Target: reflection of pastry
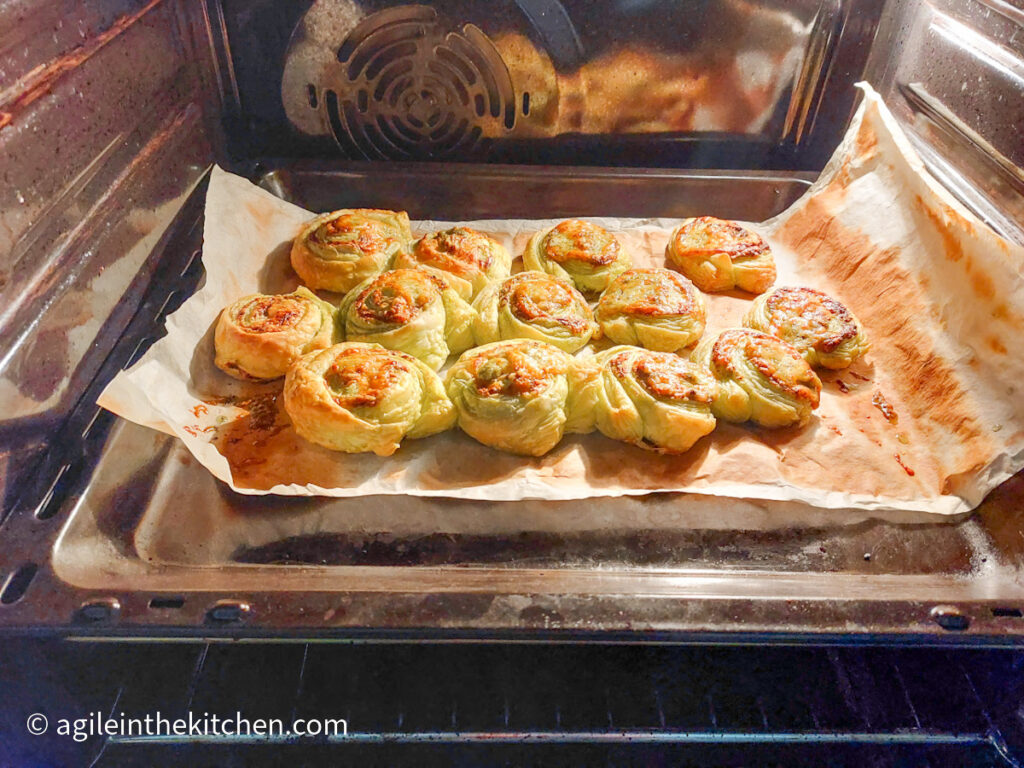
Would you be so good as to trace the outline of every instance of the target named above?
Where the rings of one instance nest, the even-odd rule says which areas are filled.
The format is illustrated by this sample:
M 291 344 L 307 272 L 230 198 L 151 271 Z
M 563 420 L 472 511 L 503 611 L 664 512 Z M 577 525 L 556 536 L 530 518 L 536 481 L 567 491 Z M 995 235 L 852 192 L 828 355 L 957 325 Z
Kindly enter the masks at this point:
M 572 281 L 579 290 L 594 293 L 603 291 L 613 278 L 631 266 L 631 259 L 613 235 L 598 225 L 574 219 L 565 221 L 552 228 L 535 233 L 529 241 L 523 255 L 523 261 L 526 269 L 541 271 Z
M 462 298 L 469 301 L 489 283 L 501 280 L 509 275 L 511 268 L 511 256 L 501 244 L 483 233 L 464 227 L 457 227 L 428 235 L 415 242 L 410 250 L 398 252 L 392 265 L 396 268 L 419 268 L 446 279 Z
M 712 408 L 713 413 L 719 418 L 733 422 L 753 421 L 765 427 L 780 427 L 806 423 L 819 402 L 821 381 L 796 349 L 776 337 L 749 329 L 731 329 L 722 332 L 716 339 L 706 339 L 699 344 L 693 355 L 694 361 L 709 367 L 720 387 Z
M 569 282 L 538 271 L 520 272 L 499 284 L 491 285 L 483 291 L 474 303 L 477 314 L 474 326 L 476 344 L 481 344 L 517 338 L 524 338 L 547 342 L 569 353 L 574 353 L 583 347 L 599 329 L 583 296 Z
M 230 375 L 243 380 L 269 380 L 283 376 L 293 361 L 307 352 L 328 347 L 332 343 L 335 308 L 303 287 L 293 293 L 285 295 L 251 295 L 238 300 L 222 311 L 215 328 L 215 365 Z
M 711 406 L 717 391 L 716 382 L 707 368 L 667 352 L 657 352 L 630 346 L 618 346 L 595 355 L 593 364 L 600 367 L 600 374 L 582 386 L 577 407 L 591 407 L 595 426 L 603 435 L 647 449 L 663 453 L 682 453 L 715 428 L 716 422 Z
M 313 288 L 345 293 L 365 279 L 387 268 L 396 252 L 407 248 L 412 239 L 409 219 L 407 213 L 370 209 L 346 209 L 320 215 L 304 226 L 295 240 L 291 252 L 292 266 L 305 283 Z
M 776 272 L 770 247 L 760 236 L 732 222 L 705 216 L 685 220 L 672 234 L 666 249 L 666 258 L 704 292 L 726 291 L 735 288 L 758 294 L 767 290 L 775 280 Z
M 700 293 L 687 278 L 667 269 L 650 268 L 629 270 L 616 277 L 602 295 L 596 308 L 596 318 L 605 334 L 616 343 L 642 346 L 657 351 L 674 352 L 692 345 L 701 337 L 705 326 L 705 305 Z
M 538 456 L 545 454 L 559 442 L 565 431 L 574 431 L 575 414 L 569 412 L 571 393 L 577 385 L 577 369 L 571 356 L 551 345 L 536 341 L 516 340 L 487 344 L 464 353 L 448 372 L 445 383 L 448 394 L 458 412 L 458 424 L 462 430 L 483 444 L 515 454 Z
M 343 343 L 302 357 L 288 370 L 284 387 L 284 405 L 297 433 L 305 439 L 331 449 L 350 453 L 373 452 L 384 457 L 395 453 L 403 437 L 420 438 L 443 431 L 454 426 L 455 412 L 436 373 L 418 360 L 401 352 L 386 349 L 376 344 Z
M 381 273 L 364 281 L 347 294 L 339 309 L 338 322 L 347 341 L 376 342 L 387 348 L 403 351 L 421 360 L 436 371 L 441 368 L 450 353 L 459 353 L 473 344 L 472 331 L 473 309 L 444 280 L 417 269 L 398 269 Z
M 867 338 L 857 318 L 841 303 L 819 290 L 801 287 L 783 287 L 757 298 L 743 321 L 745 326 L 779 337 L 796 348 L 810 365 L 834 369 L 846 368 L 870 349 Z

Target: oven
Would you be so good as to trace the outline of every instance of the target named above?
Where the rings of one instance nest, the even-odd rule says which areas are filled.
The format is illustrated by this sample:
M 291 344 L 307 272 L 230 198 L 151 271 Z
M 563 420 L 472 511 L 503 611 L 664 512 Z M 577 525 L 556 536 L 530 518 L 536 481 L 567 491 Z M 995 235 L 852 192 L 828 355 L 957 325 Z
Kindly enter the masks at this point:
M 516 503 L 408 497 L 369 500 L 380 515 L 359 514 L 367 500 L 242 496 L 211 477 L 175 439 L 113 416 L 95 404 L 102 389 L 162 336 L 163 322 L 202 284 L 203 202 L 214 162 L 308 211 L 367 206 L 405 210 L 415 219 L 717 216 L 758 222 L 781 212 L 809 188 L 850 124 L 861 79 L 876 87 L 932 175 L 982 221 L 1008 240 L 1024 243 L 1024 8 L 1015 0 L 596 0 L 403 3 L 353 0 L 116 0 L 96 4 L 23 0 L 0 5 L 0 609 L 14 764 L 30 762 L 38 745 L 20 727 L 29 700 L 86 702 L 109 712 L 127 691 L 139 712 L 149 707 L 342 710 L 352 725 L 348 740 L 302 742 L 313 761 L 345 748 L 357 764 L 422 759 L 478 764 L 592 762 L 880 764 L 1014 764 L 1024 607 L 1021 476 L 1006 481 L 970 516 L 928 525 L 831 517 L 781 523 L 757 502 L 718 515 L 714 502 L 676 494 L 545 503 L 530 519 L 599 520 L 601 524 L 546 524 L 516 530 Z M 118 737 L 87 742 L 103 760 L 153 762 L 164 746 L 226 763 L 269 745 L 169 738 L 163 742 Z M 616 526 L 622 505 L 639 508 L 647 525 Z M 56 760 L 78 762 L 79 744 L 64 742 Z

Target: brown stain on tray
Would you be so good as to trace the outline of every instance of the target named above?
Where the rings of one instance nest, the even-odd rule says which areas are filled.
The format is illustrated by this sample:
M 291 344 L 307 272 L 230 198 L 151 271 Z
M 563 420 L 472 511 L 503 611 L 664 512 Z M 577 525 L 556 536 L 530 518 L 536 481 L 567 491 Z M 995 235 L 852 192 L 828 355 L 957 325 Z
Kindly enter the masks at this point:
M 288 424 L 279 422 L 277 404 L 279 393 L 271 393 L 237 403 L 238 407 L 243 409 L 243 415 L 217 429 L 214 442 L 220 452 L 227 458 L 236 482 L 241 484 L 242 479 L 270 460 L 268 455 L 271 442 Z
M 239 487 L 266 490 L 278 485 L 316 485 L 326 488 L 342 488 L 355 486 L 375 476 L 384 479 L 398 471 L 394 462 L 387 457 L 379 457 L 372 454 L 346 454 L 332 451 L 306 441 L 296 433 L 284 408 L 280 390 L 230 402 L 243 411 L 237 418 L 218 427 L 211 442 L 228 461 L 234 484 Z M 406 441 L 422 449 L 426 441 Z M 410 452 L 404 444 L 401 451 Z

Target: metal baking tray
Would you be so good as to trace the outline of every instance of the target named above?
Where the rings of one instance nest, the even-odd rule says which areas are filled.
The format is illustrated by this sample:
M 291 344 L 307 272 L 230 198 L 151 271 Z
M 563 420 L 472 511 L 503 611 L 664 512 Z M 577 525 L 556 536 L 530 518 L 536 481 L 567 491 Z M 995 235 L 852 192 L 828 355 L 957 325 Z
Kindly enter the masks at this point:
M 202 186 L 185 206 L 162 243 L 161 268 L 129 330 L 67 424 L 61 441 L 0 528 L 0 628 L 116 638 L 396 638 L 667 642 L 895 642 L 1012 645 L 1024 638 L 1024 585 L 1021 581 L 1024 477 L 1017 476 L 995 491 L 974 515 L 953 522 L 900 524 L 771 502 L 735 502 L 684 494 L 561 502 L 483 502 L 405 497 L 341 499 L 255 497 L 236 495 L 196 463 L 177 440 L 98 411 L 94 400 L 105 382 L 140 355 L 158 334 L 164 316 L 182 303 L 200 281 Z M 316 211 L 355 205 L 404 208 L 415 218 L 462 219 L 591 215 L 676 217 L 702 213 L 758 221 L 781 211 L 808 188 L 810 176 L 769 172 L 706 172 L 489 166 L 266 162 L 241 169 L 269 191 Z M 306 534 L 275 537 L 275 529 L 294 531 L 297 523 Z

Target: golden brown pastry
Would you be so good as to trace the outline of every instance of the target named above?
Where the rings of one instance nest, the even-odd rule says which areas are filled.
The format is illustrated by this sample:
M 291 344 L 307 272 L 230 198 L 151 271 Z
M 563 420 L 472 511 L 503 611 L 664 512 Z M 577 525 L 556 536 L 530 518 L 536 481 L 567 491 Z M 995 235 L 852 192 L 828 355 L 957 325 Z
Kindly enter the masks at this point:
M 638 345 L 655 351 L 674 352 L 684 349 L 696 343 L 704 332 L 706 312 L 702 295 L 688 279 L 671 270 L 656 268 L 635 268 L 626 271 L 614 279 L 599 300 L 595 315 L 605 335 L 618 344 Z
M 308 351 L 325 348 L 333 342 L 335 308 L 303 287 L 293 293 L 284 295 L 253 294 L 238 300 L 222 311 L 215 328 L 215 365 L 237 379 L 262 381 L 282 377 L 293 362 Z
M 747 329 L 724 330 L 717 338 L 702 341 L 693 354 L 694 361 L 709 368 L 718 383 L 718 393 L 711 408 L 716 417 L 731 422 L 752 421 L 766 427 L 782 427 L 807 423 L 813 409 L 818 406 L 821 387 L 818 377 L 796 349 L 780 339 L 758 331 Z
M 524 266 L 529 270 L 542 271 L 570 281 L 583 293 L 597 293 L 603 291 L 613 279 L 631 266 L 632 260 L 615 237 L 601 226 L 581 220 L 573 219 L 562 222 L 552 228 L 535 233 L 529 241 L 523 255 Z
M 475 343 L 482 344 L 517 338 L 532 339 L 549 343 L 566 352 L 573 353 L 582 348 L 599 330 L 589 306 L 583 296 L 567 281 L 539 271 L 527 271 L 516 274 L 501 283 L 488 286 L 473 303 L 477 314 L 474 324 Z
M 666 258 L 702 291 L 715 292 L 737 289 L 759 294 L 769 289 L 776 277 L 776 271 L 770 247 L 759 235 L 744 228 L 734 222 L 707 216 L 686 219 L 672 234 L 666 249 Z
M 464 300 L 470 301 L 488 284 L 502 280 L 510 275 L 512 258 L 507 249 L 488 235 L 466 227 L 457 227 L 430 234 L 416 241 L 410 250 L 399 252 L 395 258 L 393 268 L 419 268 L 446 279 Z
M 687 451 L 697 440 L 713 431 L 716 425 L 712 404 L 717 393 L 716 381 L 707 368 L 668 352 L 658 352 L 631 346 L 617 346 L 596 355 L 592 361 L 601 372 L 582 385 L 574 407 L 591 409 L 594 424 L 603 435 L 660 453 L 681 453 Z
M 407 213 L 373 209 L 344 209 L 319 215 L 303 227 L 293 244 L 291 252 L 291 263 L 303 282 L 313 288 L 345 293 L 367 278 L 387 268 L 396 254 L 408 248 L 413 238 Z
M 834 369 L 846 368 L 869 350 L 869 342 L 859 321 L 842 303 L 819 290 L 803 287 L 782 287 L 757 298 L 743 321 L 744 326 L 777 336 L 795 347 L 810 365 Z
M 455 412 L 436 373 L 420 361 L 402 352 L 386 349 L 376 344 L 342 343 L 301 357 L 289 368 L 284 385 L 284 406 L 297 433 L 305 439 L 333 450 L 350 453 L 371 452 L 384 456 L 394 454 L 403 438 L 425 437 L 451 428 L 455 421 Z
M 464 353 L 448 372 L 445 382 L 447 392 L 458 413 L 458 423 L 461 429 L 479 442 L 500 450 L 522 455 L 539 456 L 548 452 L 559 442 L 566 431 L 579 431 L 580 415 L 572 411 L 572 394 L 579 384 L 580 370 L 570 355 L 546 343 L 528 340 L 514 340 L 487 344 Z
M 348 293 L 339 308 L 338 322 L 346 341 L 376 342 L 387 348 L 403 351 L 421 360 L 434 370 L 439 370 L 451 353 L 459 353 L 473 345 L 472 331 L 473 309 L 444 280 L 419 269 L 398 269 L 385 272 L 368 279 Z

